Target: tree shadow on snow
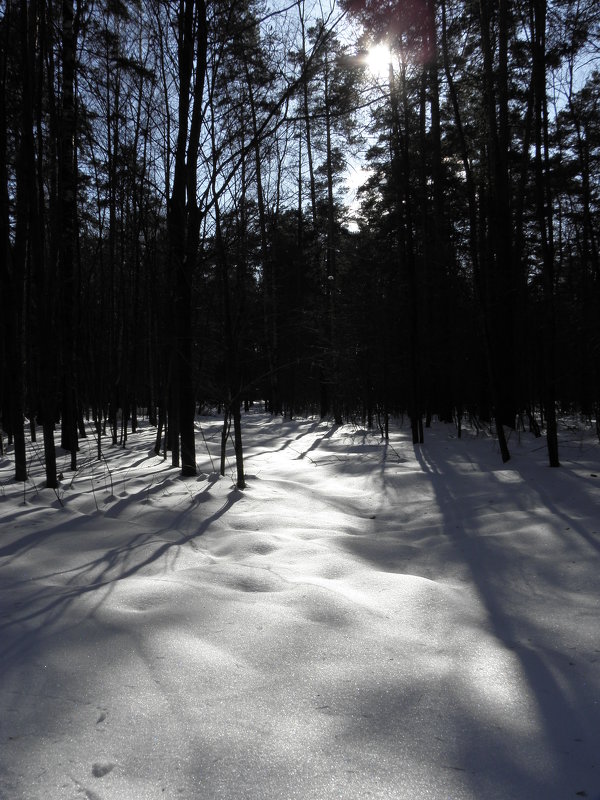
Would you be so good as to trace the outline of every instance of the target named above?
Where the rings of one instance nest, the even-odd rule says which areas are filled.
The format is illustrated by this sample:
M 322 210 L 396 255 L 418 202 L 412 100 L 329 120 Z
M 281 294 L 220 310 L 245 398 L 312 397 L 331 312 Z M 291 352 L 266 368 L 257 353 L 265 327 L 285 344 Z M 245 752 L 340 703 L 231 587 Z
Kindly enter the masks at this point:
M 431 480 L 439 507 L 442 511 L 444 531 L 458 548 L 457 555 L 469 569 L 471 579 L 486 612 L 489 630 L 498 644 L 517 658 L 526 691 L 536 708 L 538 724 L 538 742 L 549 756 L 550 775 L 540 768 L 539 787 L 515 785 L 513 797 L 559 800 L 572 796 L 597 796 L 599 782 L 597 744 L 600 733 L 599 680 L 591 682 L 589 665 L 578 661 L 575 647 L 569 647 L 569 652 L 561 651 L 560 646 L 569 635 L 574 642 L 577 632 L 577 624 L 570 625 L 570 617 L 577 618 L 578 597 L 559 565 L 547 563 L 543 538 L 530 564 L 512 548 L 518 546 L 518 531 L 511 536 L 486 535 L 487 517 L 478 522 L 476 508 L 470 509 L 455 489 L 468 478 L 454 474 L 448 462 L 437 463 L 432 453 L 416 446 L 415 455 L 423 471 Z M 570 546 L 579 550 L 578 535 L 597 551 L 598 543 L 585 528 L 559 509 L 544 489 L 526 484 L 527 492 L 537 492 L 543 506 L 555 517 L 568 522 L 575 536 L 571 536 Z M 544 610 L 544 599 L 532 612 L 524 586 L 522 597 L 516 596 L 514 586 L 523 581 L 523 569 L 527 566 L 531 569 L 532 579 L 542 576 L 541 591 L 548 591 L 547 604 Z M 535 507 L 525 512 L 531 523 L 537 523 Z M 470 743 L 463 740 L 464 759 L 470 759 Z M 540 599 L 535 594 L 541 590 L 531 587 L 531 603 Z M 507 761 L 505 765 L 507 774 L 517 766 Z M 548 519 L 544 515 L 537 529 L 542 530 Z M 496 754 L 496 758 L 511 758 L 500 750 Z M 556 603 L 557 615 L 552 619 L 552 603 Z M 516 501 L 520 490 L 512 486 Z M 556 643 L 556 630 L 563 640 Z M 528 743 L 523 742 L 525 760 Z M 573 508 L 579 507 L 575 498 Z M 564 608 L 567 601 L 573 606 Z
M 121 581 L 141 573 L 170 555 L 176 556 L 182 546 L 193 543 L 207 531 L 210 526 L 227 513 L 243 495 L 236 489 L 232 489 L 219 509 L 198 523 L 190 533 L 184 533 L 177 528 L 185 516 L 189 516 L 189 507 L 176 516 L 171 513 L 169 525 L 150 532 L 136 533 L 117 546 L 103 551 L 101 555 L 71 569 L 42 573 L 38 570 L 33 577 L 28 571 L 32 560 L 30 554 L 26 563 L 21 569 L 17 558 L 41 545 L 50 537 L 64 536 L 66 542 L 73 537 L 85 537 L 87 525 L 97 528 L 97 517 L 76 517 L 60 522 L 51 531 L 29 533 L 3 548 L 4 554 L 12 556 L 12 594 L 1 592 L 0 599 L 4 605 L 0 610 L 0 638 L 3 642 L 2 650 L 3 662 L 9 668 L 13 662 L 39 646 L 39 641 L 54 634 L 57 626 L 80 599 L 89 596 L 92 600 L 70 624 L 74 627 L 90 616 L 106 601 L 115 585 Z M 44 582 L 38 589 L 31 590 L 31 581 Z M 167 562 L 165 569 L 174 565 Z

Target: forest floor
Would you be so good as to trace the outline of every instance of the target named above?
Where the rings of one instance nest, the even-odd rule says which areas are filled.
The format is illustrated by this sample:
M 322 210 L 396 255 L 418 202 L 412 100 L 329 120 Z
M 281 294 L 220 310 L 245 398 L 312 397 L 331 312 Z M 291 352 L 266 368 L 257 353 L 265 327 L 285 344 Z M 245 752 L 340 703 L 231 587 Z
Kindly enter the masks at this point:
M 216 474 L 221 424 L 215 418 L 198 419 L 199 476 L 185 479 L 152 451 L 154 430 L 145 426 L 122 447 L 106 448 L 106 463 L 94 461 L 94 441 L 83 446 L 77 475 L 67 473 L 68 455 L 59 456 L 64 479 L 57 494 L 43 488 L 43 475 L 32 459 L 32 479 L 24 485 L 13 483 L 11 453 L 0 460 L 0 800 L 364 800 L 564 800 L 600 797 L 600 445 L 590 429 L 561 425 L 561 469 L 548 468 L 543 440 L 512 434 L 512 461 L 502 465 L 494 438 L 435 423 L 422 446 L 412 445 L 408 429 L 393 425 L 389 443 L 362 429 L 307 420 L 289 422 L 256 413 L 243 417 L 248 489 L 234 489 L 232 464 L 225 478 Z

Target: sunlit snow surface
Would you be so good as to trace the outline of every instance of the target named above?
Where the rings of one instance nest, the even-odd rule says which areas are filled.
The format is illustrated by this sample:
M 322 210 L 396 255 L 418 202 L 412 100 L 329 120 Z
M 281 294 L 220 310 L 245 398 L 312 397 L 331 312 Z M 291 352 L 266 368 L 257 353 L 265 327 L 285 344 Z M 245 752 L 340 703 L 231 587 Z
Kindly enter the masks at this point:
M 154 431 L 148 427 L 130 438 L 126 449 L 106 448 L 107 465 L 94 461 L 94 442 L 82 446 L 79 471 L 71 481 L 66 455 L 60 459 L 65 478 L 58 493 L 44 489 L 35 461 L 26 487 L 11 482 L 11 454 L 0 463 L 0 800 L 153 800 L 158 797 L 197 800 L 335 800 L 371 798 L 413 800 L 553 800 L 600 796 L 600 452 L 591 431 L 563 430 L 560 470 L 547 468 L 542 440 L 511 437 L 512 460 L 503 466 L 492 437 L 467 433 L 460 441 L 450 425 L 426 430 L 426 445 L 414 447 L 405 428 L 393 427 L 389 444 L 357 427 L 335 428 L 315 420 L 287 422 L 252 413 L 244 418 L 248 487 L 243 493 L 232 487 L 233 464 L 224 478 L 215 476 L 221 427 L 216 419 L 201 419 L 198 426 L 199 476 L 185 480 L 152 451 Z

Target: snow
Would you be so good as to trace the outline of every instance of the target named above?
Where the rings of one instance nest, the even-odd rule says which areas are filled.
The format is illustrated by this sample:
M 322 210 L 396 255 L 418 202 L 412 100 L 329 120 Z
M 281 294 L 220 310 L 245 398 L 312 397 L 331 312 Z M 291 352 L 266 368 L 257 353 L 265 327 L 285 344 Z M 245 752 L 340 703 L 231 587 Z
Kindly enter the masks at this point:
M 185 479 L 152 451 L 154 431 L 148 426 L 129 438 L 126 448 L 107 448 L 106 463 L 95 462 L 93 440 L 83 446 L 76 476 L 67 472 L 58 494 L 42 488 L 42 474 L 32 459 L 32 479 L 25 486 L 13 483 L 11 458 L 0 462 L 0 800 L 153 800 L 160 797 L 193 800 L 328 800 L 373 798 L 411 800 L 560 800 L 600 797 L 600 572 L 600 446 L 586 429 L 561 431 L 561 469 L 547 468 L 543 442 L 527 435 L 511 439 L 513 460 L 502 466 L 494 438 L 470 431 L 457 440 L 453 426 L 435 424 L 422 446 L 412 446 L 406 427 L 393 425 L 389 444 L 357 426 L 334 427 L 316 420 L 284 421 L 256 413 L 243 417 L 248 488 L 241 493 L 233 485 L 233 464 L 225 478 L 215 475 L 221 424 L 211 417 L 198 420 L 199 476 Z

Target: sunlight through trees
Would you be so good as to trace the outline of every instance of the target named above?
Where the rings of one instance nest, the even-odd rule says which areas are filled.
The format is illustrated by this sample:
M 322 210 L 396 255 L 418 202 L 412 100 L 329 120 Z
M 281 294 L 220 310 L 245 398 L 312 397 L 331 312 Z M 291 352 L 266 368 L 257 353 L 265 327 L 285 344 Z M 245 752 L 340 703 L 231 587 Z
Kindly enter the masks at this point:
M 27 479 L 26 424 L 42 427 L 47 485 L 56 486 L 55 426 L 75 471 L 80 438 L 94 435 L 100 459 L 104 440 L 124 446 L 141 409 L 157 427 L 156 449 L 190 476 L 196 472 L 194 417 L 200 407 L 214 407 L 233 428 L 240 486 L 244 481 L 240 408 L 260 398 L 274 415 L 319 414 L 336 422 L 359 418 L 368 427 L 393 415 L 409 415 L 414 443 L 422 442 L 432 416 L 460 424 L 464 416 L 494 424 L 504 460 L 509 460 L 508 431 L 521 426 L 546 435 L 550 465 L 559 465 L 555 417 L 567 409 L 597 422 L 600 405 L 600 211 L 599 58 L 600 11 L 593 0 L 485 0 L 475 5 L 453 0 L 398 3 L 350 0 L 317 5 L 304 0 L 267 6 L 254 0 L 184 0 L 168 3 L 5 2 L 0 11 L 0 205 L 2 329 L 0 356 L 1 446 L 14 452 L 16 480 Z M 355 199 L 346 195 L 347 174 L 358 165 L 366 178 Z

